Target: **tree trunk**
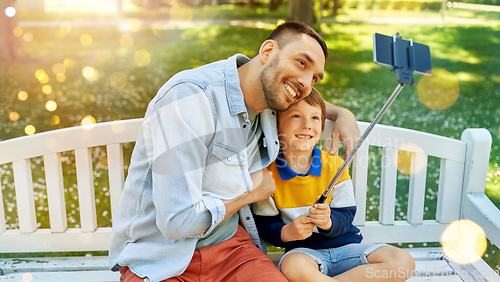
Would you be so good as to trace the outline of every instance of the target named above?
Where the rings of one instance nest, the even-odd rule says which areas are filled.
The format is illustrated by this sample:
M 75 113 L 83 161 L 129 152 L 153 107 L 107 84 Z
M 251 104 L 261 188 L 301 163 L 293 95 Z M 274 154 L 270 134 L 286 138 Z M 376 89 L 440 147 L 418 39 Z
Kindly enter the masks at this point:
M 272 11 L 276 11 L 281 3 L 281 0 L 270 0 L 269 3 L 269 10 Z
M 312 27 L 313 27 L 314 23 L 314 19 L 313 0 L 288 0 L 288 19 L 290 20 L 299 21 L 304 23 Z
M 248 4 L 248 8 L 251 9 L 255 9 L 255 4 L 254 0 L 249 0 Z
M 14 35 L 13 31 L 17 24 L 17 17 L 8 17 L 3 14 L 0 18 L 0 61 L 6 62 L 10 62 L 20 57 L 18 52 L 21 45 L 19 39 Z M 2 0 L 0 3 L 0 11 L 4 12 L 6 8 L 13 5 L 14 0 Z
M 333 14 L 334 16 L 338 15 L 338 11 L 342 6 L 342 4 L 340 0 L 334 0 L 333 3 L 334 3 L 333 6 L 332 11 L 333 9 Z

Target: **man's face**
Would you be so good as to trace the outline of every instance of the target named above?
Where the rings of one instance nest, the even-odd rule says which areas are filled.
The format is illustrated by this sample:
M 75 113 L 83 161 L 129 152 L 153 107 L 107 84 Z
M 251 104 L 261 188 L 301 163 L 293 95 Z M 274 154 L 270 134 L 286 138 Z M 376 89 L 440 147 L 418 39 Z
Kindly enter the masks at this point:
M 265 65 L 263 70 L 260 75 L 264 97 L 266 101 L 268 108 L 278 111 L 283 111 L 289 108 L 291 104 L 295 103 L 310 94 L 313 84 L 319 81 L 323 78 L 325 59 L 322 49 L 318 42 L 314 39 L 306 34 L 302 34 L 298 39 L 288 44 L 282 48 L 276 48 Z

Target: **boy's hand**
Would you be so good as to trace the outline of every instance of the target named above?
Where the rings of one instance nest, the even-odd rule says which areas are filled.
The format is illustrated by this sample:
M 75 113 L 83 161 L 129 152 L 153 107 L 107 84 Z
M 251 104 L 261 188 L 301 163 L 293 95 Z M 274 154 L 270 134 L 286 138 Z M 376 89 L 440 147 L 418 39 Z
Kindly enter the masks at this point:
M 330 208 L 328 203 L 320 203 L 322 204 L 317 203 L 310 208 L 309 211 L 308 215 L 312 223 L 314 223 L 317 227 L 322 229 L 326 231 L 328 231 L 331 229 L 332 223 L 330 215 L 331 213 Z
M 315 224 L 310 221 L 308 214 L 303 214 L 294 219 L 292 222 L 286 225 L 282 229 L 281 234 L 281 238 L 283 242 L 288 242 L 305 239 L 311 236 Z

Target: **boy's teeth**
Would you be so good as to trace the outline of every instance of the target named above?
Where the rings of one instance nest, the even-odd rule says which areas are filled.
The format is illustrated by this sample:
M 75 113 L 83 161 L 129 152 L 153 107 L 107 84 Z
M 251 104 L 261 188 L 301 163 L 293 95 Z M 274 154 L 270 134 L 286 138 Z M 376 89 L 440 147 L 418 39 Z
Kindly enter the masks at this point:
M 293 98 L 295 98 L 297 94 L 295 92 L 289 85 L 285 84 L 286 89 L 290 92 Z
M 305 135 L 295 135 L 299 138 L 313 138 L 311 136 Z

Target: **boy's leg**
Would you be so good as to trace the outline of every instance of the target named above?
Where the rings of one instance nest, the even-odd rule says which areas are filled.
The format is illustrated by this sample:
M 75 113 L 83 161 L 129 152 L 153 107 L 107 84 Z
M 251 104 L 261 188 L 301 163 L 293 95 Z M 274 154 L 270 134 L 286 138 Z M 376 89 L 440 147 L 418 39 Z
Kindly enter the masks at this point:
M 281 271 L 290 282 L 317 281 L 321 282 L 324 281 L 333 282 L 337 280 L 326 275 L 328 266 L 326 260 L 329 258 L 326 258 L 319 252 L 315 250 L 304 248 L 298 248 L 284 255 L 280 262 L 279 266 Z
M 336 279 L 340 281 L 369 281 L 373 282 L 380 281 L 405 281 L 411 278 L 412 273 L 414 272 L 415 266 L 414 260 L 407 251 L 391 246 L 383 246 L 367 255 L 366 259 L 369 264 L 362 264 L 334 277 Z

